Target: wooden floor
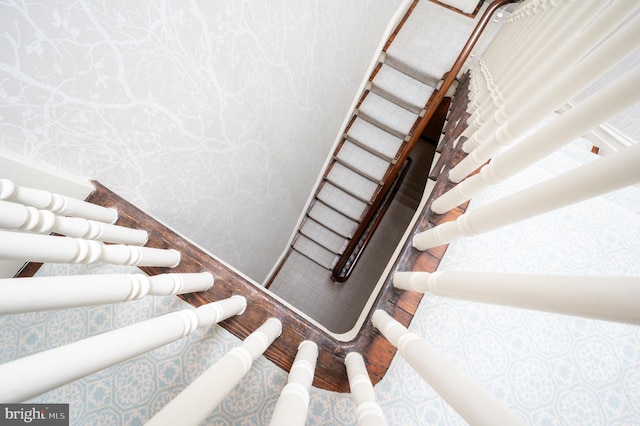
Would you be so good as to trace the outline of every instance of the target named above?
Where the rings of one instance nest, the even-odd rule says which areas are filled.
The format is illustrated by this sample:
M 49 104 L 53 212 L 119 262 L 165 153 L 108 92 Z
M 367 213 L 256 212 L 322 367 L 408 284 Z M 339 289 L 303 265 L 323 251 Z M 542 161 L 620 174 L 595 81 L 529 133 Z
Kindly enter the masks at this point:
M 169 272 L 211 272 L 215 278 L 215 285 L 209 291 L 182 296 L 185 300 L 195 306 L 222 299 L 238 294 L 247 297 L 248 307 L 245 313 L 222 322 L 220 325 L 242 340 L 269 318 L 278 318 L 283 324 L 283 333 L 265 353 L 267 358 L 288 372 L 299 344 L 306 339 L 316 342 L 319 348 L 319 355 L 314 382 L 315 387 L 341 392 L 349 392 L 344 360 L 346 354 L 352 351 L 360 352 L 365 359 L 373 383 L 380 381 L 386 372 L 395 353 L 395 348 L 373 328 L 370 317 L 374 309 L 383 309 L 404 325 L 409 325 L 422 296 L 414 292 L 396 290 L 388 277 L 357 337 L 350 342 L 339 342 L 271 296 L 269 292 L 249 281 L 186 239 L 147 215 L 99 183 L 95 182 L 96 189 L 86 200 L 100 205 L 116 208 L 119 213 L 118 225 L 146 229 L 150 236 L 147 245 L 151 247 L 178 249 L 182 254 L 182 260 L 176 268 L 141 268 L 147 273 L 152 275 Z M 450 167 L 463 158 L 464 154 L 458 149 L 451 147 L 452 143 L 465 127 L 466 118 L 467 86 L 466 77 L 460 84 L 445 131 L 444 149 L 436 168 L 441 171 L 440 176 L 445 176 Z M 412 247 L 408 240 L 393 270 L 405 271 L 410 270 L 435 271 L 446 249 L 445 245 L 421 253 Z M 413 233 L 432 227 L 442 222 L 452 220 L 464 212 L 466 205 L 444 215 L 435 215 L 429 210 L 430 200 L 414 228 Z M 430 199 L 444 193 L 450 185 L 446 179 L 439 179 Z

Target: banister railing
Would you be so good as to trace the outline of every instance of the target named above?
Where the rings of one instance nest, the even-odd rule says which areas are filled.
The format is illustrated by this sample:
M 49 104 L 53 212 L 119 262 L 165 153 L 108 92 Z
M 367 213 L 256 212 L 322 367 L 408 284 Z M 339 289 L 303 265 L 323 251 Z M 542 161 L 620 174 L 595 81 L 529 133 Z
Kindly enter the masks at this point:
M 377 228 L 385 215 L 400 187 L 411 165 L 411 158 L 408 157 L 400 173 L 395 179 L 393 184 L 387 194 L 383 197 L 383 201 L 367 225 L 362 236 L 351 252 L 347 247 L 337 262 L 332 272 L 332 279 L 338 282 L 344 282 L 348 280 L 352 273 L 361 256 L 370 242 Z
M 371 228 L 371 224 L 379 214 L 381 208 L 393 186 L 412 150 L 437 110 L 454 81 L 464 65 L 469 55 L 475 46 L 494 13 L 500 8 L 518 0 L 494 0 L 487 8 L 475 27 L 449 72 L 445 76 L 440 88 L 432 93 L 425 106 L 425 114 L 417 120 L 410 132 L 411 136 L 409 140 L 404 146 L 396 159 L 396 162 L 383 179 L 383 184 L 351 238 L 343 253 L 337 262 L 332 272 L 332 279 L 341 282 L 346 280 L 344 269 L 347 265 L 351 256 L 362 244 L 362 239 Z M 369 232 L 369 240 L 373 232 Z

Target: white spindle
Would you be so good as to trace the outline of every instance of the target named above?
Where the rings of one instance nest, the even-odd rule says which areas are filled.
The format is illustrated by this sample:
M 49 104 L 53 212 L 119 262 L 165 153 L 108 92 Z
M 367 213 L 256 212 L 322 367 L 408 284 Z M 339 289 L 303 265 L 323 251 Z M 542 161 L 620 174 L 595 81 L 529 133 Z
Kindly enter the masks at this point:
M 462 372 L 428 344 L 424 339 L 411 332 L 383 311 L 377 310 L 373 316 L 373 324 L 398 350 L 401 355 L 454 410 L 470 424 L 475 425 L 521 425 L 526 424 L 521 418 L 510 410 L 499 400 L 485 391 L 478 381 Z
M 194 309 L 188 309 L 168 314 L 126 327 L 98 335 L 60 347 L 38 353 L 0 365 L 0 401 L 7 403 L 23 401 L 80 378 L 177 340 L 191 333 L 199 327 L 210 326 L 229 317 L 243 312 L 246 305 L 245 299 L 239 295 L 229 299 L 204 305 Z
M 281 333 L 282 326 L 279 320 L 271 318 L 246 338 L 240 346 L 234 348 L 201 375 L 153 417 L 146 425 L 199 425 L 210 413 L 242 379 L 249 370 L 252 364 L 271 344 Z
M 393 282 L 395 287 L 402 289 L 423 292 L 429 292 L 436 295 L 474 301 L 585 317 L 640 325 L 640 277 L 630 277 L 567 276 L 455 271 L 438 271 L 433 273 L 421 272 L 398 272 L 394 274 Z
M 116 243 L 138 245 L 144 245 L 148 238 L 148 233 L 143 230 L 128 228 L 76 217 L 59 216 L 48 210 L 40 210 L 30 206 L 6 201 L 0 201 L 0 228 L 40 233 L 55 233 L 67 236 Z
M 550 49 L 566 41 L 569 36 L 593 7 L 589 7 L 588 3 L 594 4 L 593 0 L 584 0 L 578 3 L 574 2 L 544 2 L 538 13 L 513 28 L 511 48 L 504 52 L 504 59 L 496 64 L 490 63 L 492 72 L 500 89 L 504 88 L 506 82 L 517 75 L 521 80 L 529 77 L 521 72 L 524 68 L 530 73 L 544 61 Z M 606 0 L 595 0 L 601 3 Z
M 298 352 L 289 373 L 287 385 L 282 389 L 281 394 L 277 402 L 270 422 L 270 426 L 304 426 L 306 422 L 309 402 L 309 390 L 312 384 L 318 352 L 317 345 L 310 341 L 303 341 L 298 348 Z
M 374 390 L 369 377 L 363 358 L 359 353 L 351 352 L 345 357 L 345 363 L 349 382 L 352 398 L 356 407 L 356 424 L 359 426 L 385 426 L 387 423 L 381 408 L 376 401 Z
M 484 166 L 479 173 L 466 179 L 438 198 L 432 204 L 431 209 L 437 213 L 443 213 L 468 200 L 483 190 L 514 175 L 572 141 L 596 126 L 636 103 L 640 98 L 640 65 L 605 87 L 518 144 L 498 156 L 490 163 Z
M 0 314 L 13 314 L 120 302 L 136 300 L 149 295 L 162 296 L 204 291 L 210 288 L 213 284 L 213 276 L 207 272 L 201 273 L 181 273 L 156 275 L 151 277 L 141 274 L 106 274 L 67 276 L 20 278 L 0 279 Z
M 557 73 L 567 67 L 572 65 L 588 51 L 580 49 L 580 43 L 585 40 L 589 41 L 589 49 L 598 44 L 592 38 L 589 30 L 581 32 L 579 37 L 575 37 L 576 28 L 582 28 L 593 19 L 608 0 L 590 0 L 577 3 L 566 3 L 559 7 L 548 7 L 546 15 L 541 17 L 534 24 L 511 35 L 516 40 L 523 40 L 518 47 L 506 51 L 508 59 L 497 64 L 487 56 L 487 61 L 496 84 L 491 101 L 487 98 L 468 121 L 469 125 L 463 136 L 469 136 L 492 118 L 497 108 L 502 107 L 507 99 L 513 98 L 515 92 L 526 95 L 527 99 L 533 95 L 532 87 L 536 90 L 555 78 Z M 526 35 L 533 36 L 533 41 L 526 39 Z
M 569 62 L 557 67 L 559 74 L 547 82 L 541 82 L 539 86 L 532 86 L 521 92 L 494 114 L 493 119 L 475 132 L 462 148 L 470 154 L 449 171 L 449 179 L 454 182 L 459 182 L 470 173 L 482 165 L 503 146 L 510 144 L 536 125 L 548 115 L 559 108 L 632 53 L 637 49 L 637 41 L 640 37 L 640 14 L 596 47 L 585 57 L 574 66 Z M 592 48 L 591 44 L 585 44 L 582 49 Z M 598 37 L 591 42 L 598 44 Z M 602 36 L 601 31 L 597 31 L 598 35 Z M 613 25 L 610 18 L 608 24 Z
M 640 143 L 611 155 L 599 159 L 563 174 L 547 180 L 504 198 L 464 214 L 454 221 L 444 223 L 415 235 L 413 239 L 413 246 L 419 250 L 423 250 L 450 242 L 462 236 L 473 236 L 584 200 L 640 182 Z
M 107 208 L 62 195 L 53 193 L 43 190 L 25 187 L 14 184 L 11 180 L 5 179 L 0 179 L 0 200 L 12 201 L 18 203 L 35 207 L 42 210 L 49 210 L 62 215 L 80 217 L 106 223 L 113 223 L 117 220 L 118 214 L 116 210 L 111 208 Z
M 97 261 L 114 264 L 123 265 L 174 267 L 180 263 L 180 252 L 172 249 L 162 249 L 124 245 L 108 245 L 95 241 L 76 238 L 23 233 L 4 231 L 0 231 L 0 259 L 40 262 L 65 263 L 91 263 Z

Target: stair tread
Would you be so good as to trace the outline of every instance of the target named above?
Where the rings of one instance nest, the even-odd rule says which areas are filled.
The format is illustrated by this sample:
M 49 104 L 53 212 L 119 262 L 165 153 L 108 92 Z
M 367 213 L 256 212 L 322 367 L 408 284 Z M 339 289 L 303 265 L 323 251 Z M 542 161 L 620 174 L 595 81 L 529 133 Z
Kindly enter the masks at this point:
M 316 197 L 324 203 L 347 216 L 355 220 L 360 220 L 360 217 L 367 207 L 367 204 L 361 201 L 331 184 L 326 182 Z
M 341 164 L 335 163 L 327 176 L 327 179 L 345 188 L 349 188 L 350 191 L 362 199 L 370 201 L 378 186 L 377 183 L 371 181 Z
M 449 71 L 466 42 L 476 22 L 463 15 L 443 8 L 432 2 L 420 1 L 417 5 L 387 50 L 385 62 L 406 74 L 430 86 L 435 87 L 444 74 Z M 438 19 L 432 18 L 438 15 Z
M 403 73 L 388 65 L 383 64 L 376 75 L 372 82 L 375 89 L 381 90 L 381 93 L 375 90 L 379 94 L 395 103 L 400 104 L 417 114 L 425 107 L 426 103 L 434 90 L 434 88 L 425 84 L 418 80 L 408 75 Z
M 320 202 L 316 202 L 310 210 L 308 215 L 315 220 L 326 227 L 334 231 L 343 237 L 348 238 L 352 236 L 358 224 L 357 222 L 332 209 L 332 208 Z
M 381 129 L 357 116 L 347 133 L 349 139 L 354 140 L 363 145 L 368 147 L 372 150 L 381 154 L 389 158 L 395 158 L 396 155 L 402 144 L 403 140 Z
M 335 254 L 303 235 L 299 234 L 293 245 L 294 249 L 327 269 L 332 269 L 337 257 Z
M 404 138 L 410 131 L 418 117 L 418 115 L 407 110 L 372 92 L 369 92 L 362 103 L 359 108 L 359 115 L 364 114 L 370 121 L 375 121 L 376 125 L 390 132 L 399 137 Z
M 346 141 L 341 148 L 337 156 L 343 163 L 347 164 L 369 176 L 379 181 L 383 178 L 389 166 L 389 162 L 373 154 L 351 142 Z
M 325 227 L 309 217 L 301 228 L 301 233 L 312 240 L 338 255 L 342 253 L 346 244 L 346 239 Z

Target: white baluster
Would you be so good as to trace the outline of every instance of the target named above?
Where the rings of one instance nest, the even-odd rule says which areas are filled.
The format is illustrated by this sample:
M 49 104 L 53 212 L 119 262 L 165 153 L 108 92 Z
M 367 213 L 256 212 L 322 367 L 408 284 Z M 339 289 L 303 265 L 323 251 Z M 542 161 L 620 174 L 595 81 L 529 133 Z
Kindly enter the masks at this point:
M 387 423 L 381 408 L 376 401 L 374 390 L 369 377 L 363 358 L 359 353 L 351 352 L 345 358 L 345 363 L 351 392 L 352 398 L 356 407 L 356 424 L 359 426 L 385 426 Z
M 526 30 L 533 35 L 533 41 L 528 40 L 518 48 L 509 50 L 509 60 L 504 62 L 504 67 L 494 66 L 488 57 L 487 60 L 493 70 L 493 74 L 501 93 L 500 102 L 486 100 L 478 110 L 474 117 L 468 121 L 470 125 L 463 135 L 468 137 L 492 119 L 497 107 L 503 106 L 506 99 L 513 98 L 515 93 L 525 95 L 525 101 L 535 95 L 539 88 L 556 78 L 559 72 L 572 65 L 589 50 L 581 50 L 576 44 L 585 39 L 589 40 L 589 36 L 582 32 L 579 37 L 575 37 L 576 28 L 582 28 L 595 17 L 607 0 L 588 0 L 547 9 L 547 13 Z M 468 153 L 474 143 L 481 143 L 475 139 L 464 146 Z M 521 31 L 514 35 L 514 39 L 523 39 Z M 590 49 L 598 43 L 591 42 Z
M 279 320 L 271 318 L 255 331 L 248 336 L 240 346 L 234 348 L 201 375 L 152 418 L 148 421 L 147 425 L 199 425 L 210 413 L 242 379 L 249 370 L 252 364 L 271 344 L 281 333 L 282 326 Z
M 493 115 L 493 120 L 484 125 L 467 140 L 463 146 L 464 150 L 471 153 L 449 171 L 449 179 L 453 182 L 459 182 L 483 164 L 502 147 L 515 141 L 551 113 L 559 108 L 632 53 L 637 49 L 637 41 L 640 37 L 640 15 L 625 24 L 622 28 L 596 47 L 574 67 L 572 62 L 564 62 L 551 70 L 559 72 L 557 76 L 549 75 L 549 81 L 540 82 L 539 86 L 533 85 L 522 91 Z M 589 40 L 596 44 L 604 31 L 594 31 Z M 592 44 L 584 43 L 580 47 L 574 46 L 575 50 L 592 48 Z M 607 25 L 614 25 L 616 21 L 612 18 L 606 21 Z M 601 30 L 605 24 L 596 27 Z
M 201 273 L 186 273 L 164 274 L 149 277 L 142 274 L 106 274 L 67 276 L 20 278 L 0 279 L 0 314 L 11 314 L 122 302 L 139 299 L 148 295 L 162 296 L 205 291 L 213 285 L 213 276 L 207 272 Z
M 504 198 L 461 215 L 457 220 L 445 223 L 416 234 L 413 239 L 413 246 L 419 250 L 423 250 L 448 243 L 462 236 L 473 236 L 581 201 L 640 182 L 640 144 L 638 144 L 592 162 L 563 174 L 547 180 Z
M 106 245 L 96 241 L 67 237 L 32 234 L 4 231 L 0 231 L 0 259 L 40 262 L 65 263 L 91 263 L 97 261 L 121 265 L 176 267 L 180 261 L 180 252 L 172 249 L 162 249 L 123 245 Z
M 544 57 L 548 52 L 550 47 L 563 41 L 563 36 L 573 29 L 572 24 L 580 14 L 580 9 L 586 9 L 585 1 L 571 7 L 566 2 L 554 7 L 547 2 L 541 2 L 540 7 L 525 20 L 517 25 L 510 26 L 510 39 L 508 45 L 501 53 L 509 59 L 497 60 L 490 55 L 486 58 L 485 71 L 491 75 L 493 83 L 490 97 L 486 97 L 478 112 L 482 114 L 486 111 L 494 111 L 502 105 L 505 98 L 501 92 L 507 82 L 524 68 L 530 70 L 532 64 L 538 65 L 536 57 Z M 479 116 L 475 115 L 469 122 L 470 128 L 483 123 L 479 121 Z M 532 71 L 523 77 L 527 78 Z
M 630 277 L 566 276 L 456 271 L 438 271 L 433 273 L 421 272 L 398 272 L 394 274 L 393 283 L 396 288 L 422 292 L 429 292 L 436 295 L 474 301 L 585 317 L 640 325 L 640 277 Z
M 168 314 L 126 327 L 98 335 L 53 349 L 38 353 L 0 365 L 0 400 L 6 403 L 23 401 L 80 378 L 177 340 L 191 333 L 199 327 L 205 327 L 242 312 L 247 304 L 242 296 L 201 306 L 196 309 L 188 309 Z
M 309 390 L 312 384 L 318 352 L 317 345 L 310 341 L 304 341 L 300 344 L 296 357 L 289 373 L 287 385 L 282 389 L 281 394 L 277 402 L 270 422 L 270 426 L 274 426 L 278 425 L 285 426 L 304 426 L 307 418 L 309 401 Z
M 484 166 L 479 173 L 466 179 L 432 202 L 431 209 L 436 213 L 444 213 L 463 203 L 490 186 L 503 181 L 576 139 L 591 129 L 636 103 L 640 98 L 640 65 L 600 90 L 515 146 L 498 156 L 490 163 Z
M 52 193 L 48 191 L 20 186 L 7 179 L 0 179 L 0 200 L 10 201 L 26 205 L 35 207 L 42 210 L 49 210 L 62 215 L 80 217 L 107 223 L 113 223 L 117 220 L 118 214 L 115 209 L 108 208 L 79 200 L 59 194 Z
M 0 201 L 0 228 L 41 233 L 55 233 L 67 236 L 116 243 L 138 245 L 144 245 L 148 239 L 148 233 L 143 230 L 128 228 L 81 218 L 60 216 L 48 210 L 42 210 L 16 203 L 4 201 Z
M 373 316 L 373 324 L 398 350 L 401 355 L 454 410 L 468 423 L 474 425 L 521 425 L 526 424 L 524 420 L 510 410 L 499 400 L 485 391 L 478 381 L 462 372 L 428 344 L 425 340 L 411 332 L 383 311 L 377 310 Z

